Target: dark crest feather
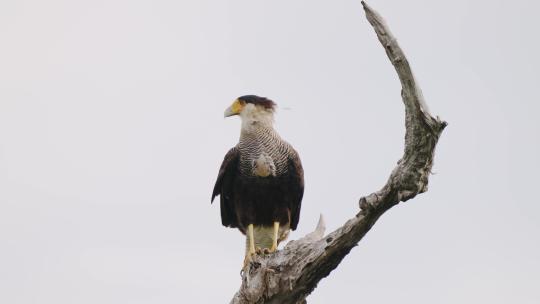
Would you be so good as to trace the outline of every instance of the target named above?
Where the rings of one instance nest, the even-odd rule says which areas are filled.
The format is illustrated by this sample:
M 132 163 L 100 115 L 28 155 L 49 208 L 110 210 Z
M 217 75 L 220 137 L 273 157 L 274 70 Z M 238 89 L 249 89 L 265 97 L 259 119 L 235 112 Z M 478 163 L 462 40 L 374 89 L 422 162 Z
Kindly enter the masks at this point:
M 254 95 L 246 95 L 238 98 L 239 100 L 256 105 L 262 106 L 266 109 L 273 110 L 275 110 L 276 104 L 276 103 L 269 99 L 265 97 L 262 97 Z

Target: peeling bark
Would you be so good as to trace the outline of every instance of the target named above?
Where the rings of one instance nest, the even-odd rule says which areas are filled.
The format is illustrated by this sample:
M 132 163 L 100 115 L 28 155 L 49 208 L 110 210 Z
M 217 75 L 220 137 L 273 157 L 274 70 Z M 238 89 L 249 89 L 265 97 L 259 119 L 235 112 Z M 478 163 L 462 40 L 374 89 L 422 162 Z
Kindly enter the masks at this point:
M 284 249 L 267 256 L 255 256 L 242 279 L 242 285 L 230 303 L 235 304 L 269 303 L 294 304 L 306 303 L 305 299 L 316 287 L 317 283 L 338 266 L 343 259 L 371 228 L 383 213 L 400 202 L 404 202 L 427 190 L 429 176 L 431 172 L 435 148 L 440 135 L 447 123 L 431 116 L 423 98 L 422 93 L 415 80 L 406 57 L 380 15 L 370 8 L 366 3 L 362 2 L 368 21 L 373 27 L 399 77 L 402 87 L 401 95 L 405 106 L 405 123 L 406 129 L 404 154 L 392 172 L 386 184 L 378 191 L 359 199 L 360 212 L 338 229 L 324 236 L 325 227 L 322 215 L 315 231 L 298 240 L 289 242 Z

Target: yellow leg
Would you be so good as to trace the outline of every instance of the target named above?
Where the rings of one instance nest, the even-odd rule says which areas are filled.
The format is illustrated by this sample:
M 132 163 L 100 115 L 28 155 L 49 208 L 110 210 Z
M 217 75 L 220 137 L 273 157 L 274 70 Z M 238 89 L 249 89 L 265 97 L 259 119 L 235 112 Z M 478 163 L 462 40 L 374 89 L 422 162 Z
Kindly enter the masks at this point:
M 273 252 L 277 250 L 278 244 L 278 236 L 280 223 L 278 222 L 274 222 L 273 240 L 272 247 L 270 248 L 270 252 Z
M 249 248 L 249 254 L 255 254 L 255 247 L 254 232 L 254 228 L 253 224 L 249 224 L 248 227 Z
M 255 249 L 254 232 L 254 228 L 253 224 L 249 224 L 248 227 L 247 235 L 248 243 L 248 250 L 246 253 L 244 260 L 243 267 L 243 271 L 245 271 L 246 270 L 248 265 L 252 258 L 252 255 L 256 253 Z

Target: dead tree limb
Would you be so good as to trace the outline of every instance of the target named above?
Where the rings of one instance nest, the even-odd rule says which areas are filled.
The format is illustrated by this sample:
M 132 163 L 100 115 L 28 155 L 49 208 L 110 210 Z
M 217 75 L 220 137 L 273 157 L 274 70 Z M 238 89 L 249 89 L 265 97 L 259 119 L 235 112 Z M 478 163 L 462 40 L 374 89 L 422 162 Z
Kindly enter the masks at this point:
M 341 227 L 324 237 L 324 223 L 322 216 L 315 231 L 301 239 L 289 242 L 284 249 L 267 256 L 257 256 L 251 263 L 248 270 L 243 276 L 241 287 L 232 300 L 232 304 L 259 303 L 291 304 L 306 303 L 305 299 L 315 288 L 318 282 L 330 273 L 362 238 L 384 212 L 400 202 L 404 202 L 427 190 L 428 180 L 432 167 L 435 148 L 440 135 L 447 123 L 431 116 L 425 103 L 420 89 L 415 80 L 408 62 L 403 52 L 380 15 L 370 8 L 366 3 L 362 2 L 368 21 L 373 27 L 399 77 L 402 87 L 401 95 L 404 103 L 406 116 L 405 121 L 406 128 L 404 156 L 400 160 L 382 189 L 359 199 L 360 212 Z

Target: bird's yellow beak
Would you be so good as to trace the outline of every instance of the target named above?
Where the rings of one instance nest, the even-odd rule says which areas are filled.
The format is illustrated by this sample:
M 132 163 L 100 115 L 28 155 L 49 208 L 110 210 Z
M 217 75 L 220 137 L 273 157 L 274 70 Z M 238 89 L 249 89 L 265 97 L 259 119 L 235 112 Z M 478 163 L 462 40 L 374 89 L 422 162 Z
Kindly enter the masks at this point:
M 241 101 L 238 99 L 236 100 L 235 100 L 231 106 L 226 109 L 224 113 L 224 117 L 227 117 L 240 114 L 245 105 L 245 102 Z

